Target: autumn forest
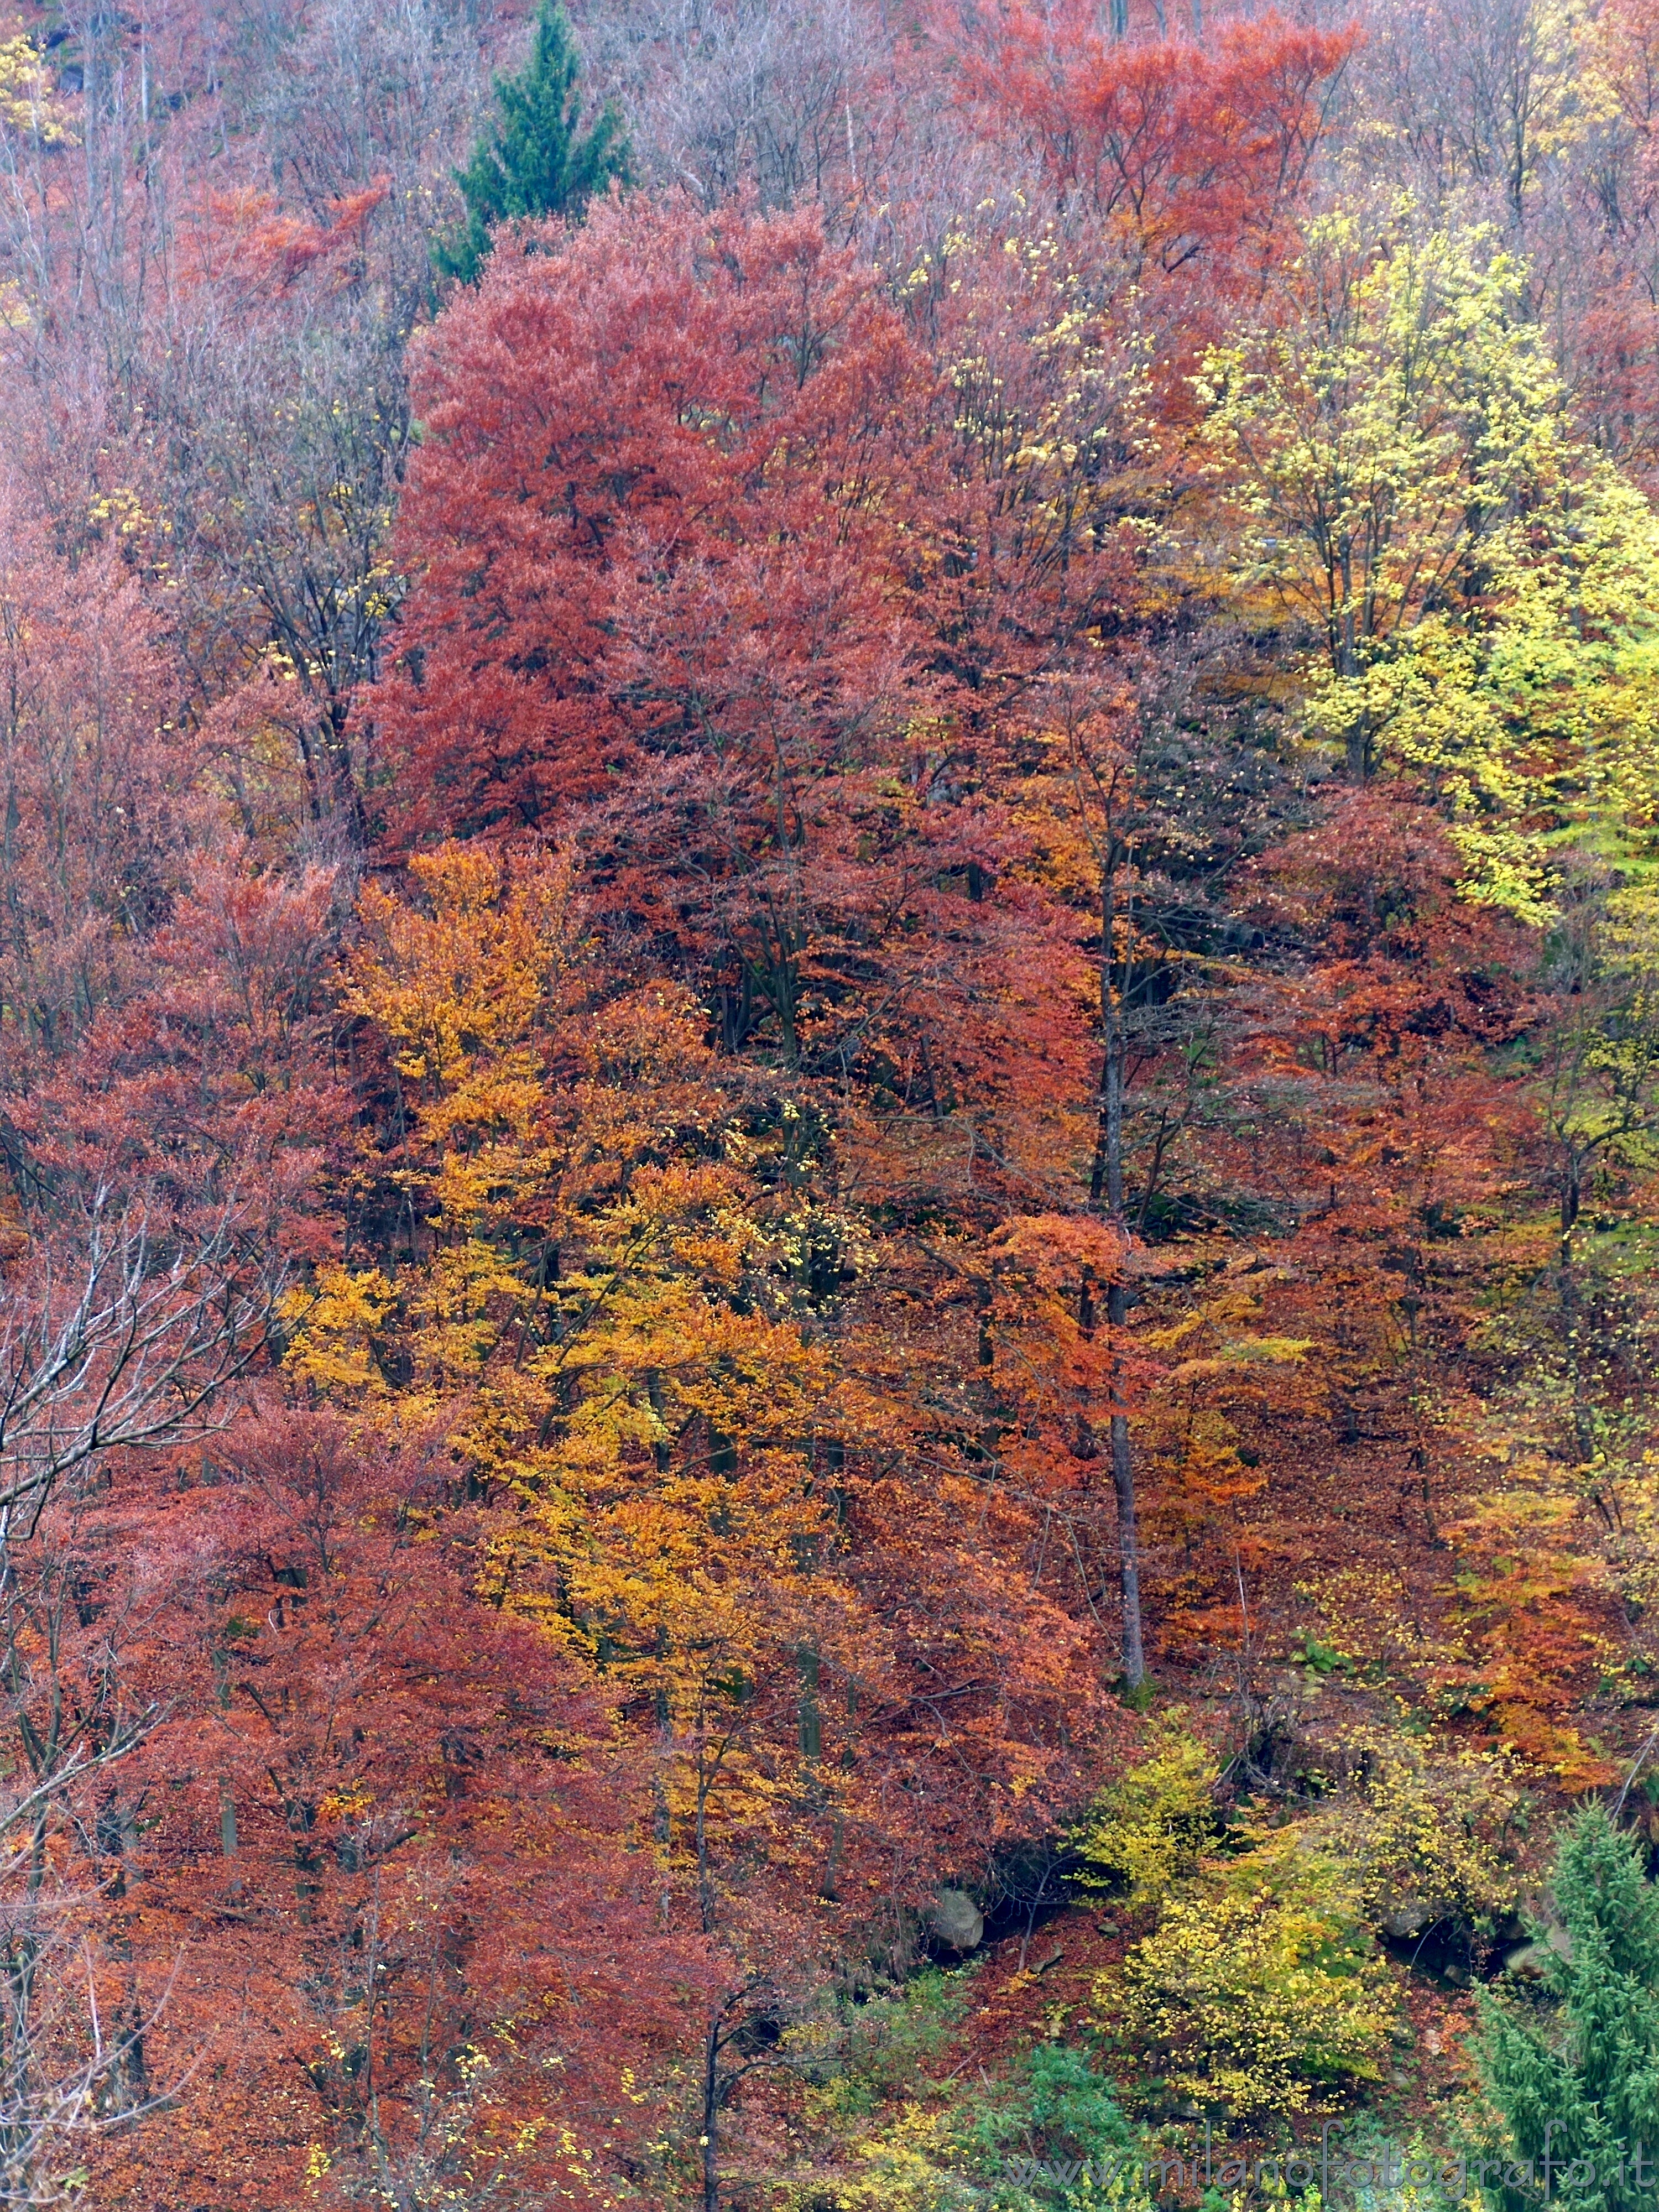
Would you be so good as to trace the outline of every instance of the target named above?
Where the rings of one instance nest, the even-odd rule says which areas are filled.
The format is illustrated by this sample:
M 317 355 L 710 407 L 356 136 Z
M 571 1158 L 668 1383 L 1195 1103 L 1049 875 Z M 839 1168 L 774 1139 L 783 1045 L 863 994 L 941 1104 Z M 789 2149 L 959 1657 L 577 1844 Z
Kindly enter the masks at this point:
M 1137 2212 L 1328 2205 L 1331 2176 L 1259 2166 L 1309 2140 L 1464 2162 L 1349 2203 L 1443 2212 L 1652 2208 L 1659 2125 L 1659 6 L 1655 0 L 820 0 L 21 1 L 0 40 L 0 2205 L 121 2212 Z

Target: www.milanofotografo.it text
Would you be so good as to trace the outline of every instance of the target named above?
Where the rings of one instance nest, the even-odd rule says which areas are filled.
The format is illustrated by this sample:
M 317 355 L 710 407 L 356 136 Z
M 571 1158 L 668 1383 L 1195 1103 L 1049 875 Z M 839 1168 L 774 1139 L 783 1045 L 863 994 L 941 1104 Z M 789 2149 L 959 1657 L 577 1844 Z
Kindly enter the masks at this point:
M 1374 2142 L 1359 2150 L 1333 2141 L 1328 2125 L 1316 2142 L 1249 2155 L 1206 2137 L 1202 2143 L 1149 2151 L 1126 2147 L 1091 2159 L 1011 2160 L 1010 2179 L 1027 2185 L 1039 2181 L 1109 2191 L 1115 2184 L 1138 2183 L 1153 2199 L 1188 2202 L 1213 2188 L 1232 2194 L 1302 2195 L 1316 2189 L 1325 2204 L 1355 2203 L 1373 2197 L 1416 2191 L 1443 2194 L 1461 2203 L 1480 2189 L 1501 2189 L 1535 2197 L 1540 2203 L 1614 2186 L 1659 2193 L 1659 2156 L 1641 2142 L 1601 2164 L 1558 2152 L 1552 2124 L 1539 2155 L 1526 2160 Z

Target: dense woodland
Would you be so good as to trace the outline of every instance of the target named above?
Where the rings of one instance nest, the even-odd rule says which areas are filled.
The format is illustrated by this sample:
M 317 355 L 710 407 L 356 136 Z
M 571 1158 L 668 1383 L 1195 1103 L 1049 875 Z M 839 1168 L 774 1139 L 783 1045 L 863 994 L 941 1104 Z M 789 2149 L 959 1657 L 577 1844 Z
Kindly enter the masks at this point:
M 571 21 L 471 0 L 24 0 L 0 55 L 0 2203 L 125 2212 L 1146 2210 L 1154 2185 L 1106 2154 L 1319 2138 L 1544 2149 L 1659 2134 L 1659 3 L 1646 0 L 1362 0 L 1279 15 L 1156 0 L 587 0 Z M 1249 2190 L 1187 2173 L 1160 2195 L 1224 2212 Z M 1586 2212 L 1650 2202 L 1591 2181 Z

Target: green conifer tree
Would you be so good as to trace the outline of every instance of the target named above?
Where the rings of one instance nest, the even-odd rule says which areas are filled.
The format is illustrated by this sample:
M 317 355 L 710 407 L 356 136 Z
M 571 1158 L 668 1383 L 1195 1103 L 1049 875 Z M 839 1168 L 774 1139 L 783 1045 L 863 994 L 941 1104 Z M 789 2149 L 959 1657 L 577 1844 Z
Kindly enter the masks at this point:
M 505 220 L 557 215 L 578 216 L 592 195 L 628 173 L 629 149 L 617 112 L 609 104 L 585 132 L 580 129 L 580 60 L 563 7 L 556 0 L 541 0 L 533 49 L 526 66 L 516 76 L 495 80 L 498 120 L 477 140 L 470 166 L 454 173 L 468 207 L 465 222 L 450 238 L 435 243 L 433 257 L 441 274 L 474 282 L 491 250 L 493 226 Z
M 1565 1936 L 1542 1949 L 1544 2007 L 1486 1998 L 1478 2054 L 1486 2096 L 1505 2137 L 1486 2147 L 1478 2176 L 1484 2197 L 1504 2212 L 1537 2212 L 1545 2201 L 1583 2212 L 1651 2212 L 1659 2199 L 1659 1893 L 1644 1878 L 1632 1841 L 1614 1829 L 1602 1808 L 1593 1805 L 1574 1817 L 1556 1856 L 1552 1887 Z

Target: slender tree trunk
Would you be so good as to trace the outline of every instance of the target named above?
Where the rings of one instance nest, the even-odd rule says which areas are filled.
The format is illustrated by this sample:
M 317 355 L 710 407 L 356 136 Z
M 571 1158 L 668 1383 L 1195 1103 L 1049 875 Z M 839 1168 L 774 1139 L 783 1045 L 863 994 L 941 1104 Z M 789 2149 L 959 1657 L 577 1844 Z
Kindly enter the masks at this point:
M 1129 978 L 1127 950 L 1121 988 L 1114 988 L 1115 848 L 1109 844 L 1102 902 L 1103 934 L 1100 990 L 1104 1043 L 1101 1115 L 1091 1194 L 1091 1205 L 1098 1211 L 1103 1197 L 1108 1218 L 1127 1237 L 1123 1199 L 1122 1121 L 1123 1086 L 1123 999 Z M 1127 1286 L 1119 1279 L 1108 1286 L 1107 1315 L 1112 1337 L 1110 1382 L 1114 1407 L 1109 1425 L 1120 1564 L 1122 1676 L 1127 1689 L 1138 1692 L 1145 1678 L 1134 1473 L 1128 1419 L 1121 1406 L 1122 1382 L 1119 1353 L 1127 1313 Z
M 702 2162 L 702 2212 L 720 2212 L 718 2170 L 719 2079 L 720 2022 L 718 2015 L 710 2020 L 706 2039 L 703 2091 Z
M 798 1705 L 798 1729 L 799 1749 L 803 1760 L 815 1766 L 822 1753 L 822 1722 L 819 1698 L 821 1677 L 821 1658 L 817 1648 L 805 1644 L 798 1648 L 796 1655 L 799 1680 Z
M 1575 1447 L 1579 1464 L 1590 1464 L 1595 1458 L 1594 1418 L 1584 1382 L 1583 1347 L 1583 1320 L 1579 1301 L 1576 1269 L 1575 1231 L 1581 1203 L 1579 1177 L 1576 1169 L 1570 1169 L 1562 1188 L 1558 1280 L 1560 1317 L 1571 1395 L 1571 1419 Z
M 1126 1687 L 1138 1691 L 1145 1677 L 1134 1473 L 1127 1416 L 1119 1403 L 1110 1418 L 1110 1443 L 1120 1555 L 1121 1606 L 1121 1662 Z M 1115 1226 L 1123 1229 L 1121 1177 L 1121 1038 L 1120 1027 L 1108 1065 L 1108 1178 L 1110 1214 Z M 1115 1401 L 1119 1401 L 1122 1384 L 1117 1352 L 1127 1321 L 1127 1295 L 1126 1284 L 1117 1279 L 1108 1288 L 1108 1320 L 1113 1340 L 1112 1385 Z
M 1362 713 L 1349 726 L 1346 734 L 1346 766 L 1351 781 L 1363 786 L 1368 779 L 1370 764 L 1370 728 L 1368 716 Z M 1359 673 L 1354 615 L 1351 604 L 1345 606 L 1341 619 L 1339 674 L 1351 681 Z M 1345 595 L 1350 586 L 1345 562 Z

